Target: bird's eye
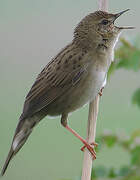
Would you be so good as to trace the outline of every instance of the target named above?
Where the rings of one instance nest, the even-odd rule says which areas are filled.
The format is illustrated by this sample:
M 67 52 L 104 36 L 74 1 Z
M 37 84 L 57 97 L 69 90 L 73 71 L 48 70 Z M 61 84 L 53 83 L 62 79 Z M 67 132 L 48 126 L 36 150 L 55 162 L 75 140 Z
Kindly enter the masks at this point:
M 104 19 L 104 21 L 103 19 L 101 23 L 104 25 L 107 25 L 109 22 L 110 21 Z

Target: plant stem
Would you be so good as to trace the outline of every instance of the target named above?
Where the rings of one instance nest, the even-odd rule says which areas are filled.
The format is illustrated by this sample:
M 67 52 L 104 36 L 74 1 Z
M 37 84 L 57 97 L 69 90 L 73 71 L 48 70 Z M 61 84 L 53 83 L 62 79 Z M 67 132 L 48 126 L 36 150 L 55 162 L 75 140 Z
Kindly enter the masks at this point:
M 106 11 L 108 10 L 108 0 L 98 0 L 99 4 L 99 10 Z
M 90 143 L 95 142 L 96 127 L 96 123 L 98 112 L 99 99 L 99 95 L 98 95 L 95 100 L 90 103 L 89 108 L 88 124 L 87 131 L 87 142 Z M 81 180 L 90 180 L 91 176 L 92 166 L 92 157 L 90 153 L 87 149 L 85 149 L 83 163 L 82 177 Z
M 99 105 L 99 95 L 97 95 L 97 96 L 89 105 L 89 112 L 88 119 L 87 136 L 87 142 L 90 143 L 95 142 L 96 130 L 96 125 L 98 113 Z M 91 179 L 92 163 L 92 157 L 90 153 L 87 149 L 85 149 L 83 163 L 82 175 L 81 180 L 89 180 Z M 109 0 L 99 0 L 99 10 L 103 10 L 106 11 L 107 9 L 108 4 L 107 1 Z

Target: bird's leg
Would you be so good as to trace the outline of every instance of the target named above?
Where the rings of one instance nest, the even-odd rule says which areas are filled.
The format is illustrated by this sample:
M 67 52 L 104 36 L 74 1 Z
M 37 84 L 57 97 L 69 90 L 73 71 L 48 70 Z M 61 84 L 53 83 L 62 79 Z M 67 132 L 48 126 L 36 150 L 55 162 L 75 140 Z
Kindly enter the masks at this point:
M 88 149 L 91 154 L 94 160 L 95 158 L 96 160 L 96 153 L 93 147 L 91 146 L 94 144 L 94 145 L 97 143 L 95 143 L 89 144 L 85 139 L 84 139 L 76 132 L 71 128 L 68 126 L 67 122 L 68 114 L 62 114 L 61 120 L 61 124 L 70 132 L 80 140 L 84 145 L 84 147 L 80 150 L 84 150 L 85 147 Z
M 104 87 L 103 86 L 98 94 L 101 96 L 103 95 L 103 91 Z

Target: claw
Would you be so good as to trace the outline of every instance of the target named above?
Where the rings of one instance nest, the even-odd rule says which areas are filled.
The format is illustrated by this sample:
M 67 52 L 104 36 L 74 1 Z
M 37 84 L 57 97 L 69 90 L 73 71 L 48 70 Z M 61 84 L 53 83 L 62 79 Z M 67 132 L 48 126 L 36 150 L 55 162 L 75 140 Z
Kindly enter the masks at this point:
M 88 144 L 88 143 L 84 145 L 81 149 L 81 151 L 84 151 L 85 148 L 87 148 L 93 157 L 93 159 L 96 159 L 96 153 L 93 147 L 92 146 L 93 144 L 96 148 L 98 145 L 99 144 L 92 142 L 94 143 Z
M 94 143 L 90 143 L 90 145 L 92 145 L 96 147 L 98 147 L 98 144 L 93 142 Z M 82 150 L 83 152 L 86 147 L 86 145 L 85 145 L 81 148 L 81 152 Z
M 103 86 L 98 94 L 101 96 L 103 95 L 103 91 L 104 87 Z

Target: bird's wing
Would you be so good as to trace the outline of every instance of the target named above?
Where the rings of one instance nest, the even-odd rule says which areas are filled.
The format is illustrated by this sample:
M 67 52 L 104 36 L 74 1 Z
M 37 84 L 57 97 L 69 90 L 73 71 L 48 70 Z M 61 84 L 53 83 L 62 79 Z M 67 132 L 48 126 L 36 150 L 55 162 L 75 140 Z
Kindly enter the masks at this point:
M 48 105 L 54 101 L 66 92 L 77 85 L 81 78 L 83 79 L 83 78 L 87 73 L 86 68 L 88 67 L 82 66 L 77 62 L 76 64 L 76 61 L 79 57 L 81 55 L 76 55 L 74 56 L 69 58 L 69 59 L 65 57 L 56 59 L 52 60 L 43 70 L 38 76 L 36 80 L 28 94 L 25 101 L 24 106 L 23 112 L 23 116 L 31 116 L 35 113 L 40 111 L 40 110 Z M 60 61 L 66 61 L 64 62 L 59 63 L 61 62 Z M 75 60 L 73 59 L 71 58 L 75 58 Z

